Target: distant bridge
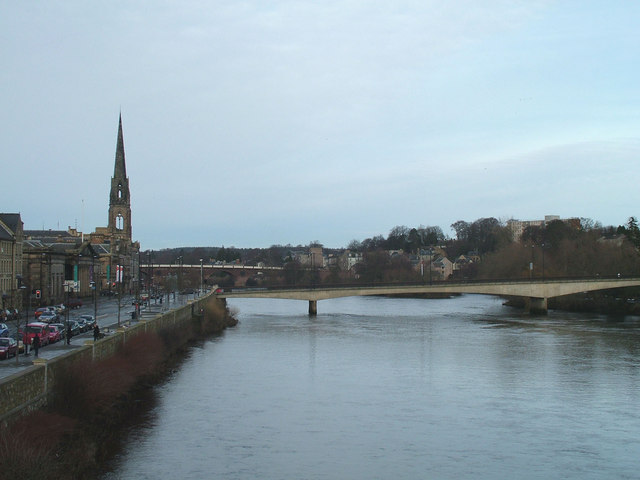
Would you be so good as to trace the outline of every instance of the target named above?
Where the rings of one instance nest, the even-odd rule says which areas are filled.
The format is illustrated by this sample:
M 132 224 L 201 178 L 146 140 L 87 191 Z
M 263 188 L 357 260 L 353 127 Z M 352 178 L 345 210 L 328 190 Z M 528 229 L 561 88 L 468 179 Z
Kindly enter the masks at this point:
M 202 268 L 208 270 L 253 270 L 258 271 L 279 270 L 283 270 L 283 267 L 263 266 L 255 266 L 240 264 L 201 264 L 141 264 L 139 268 L 146 269 L 181 269 L 179 268 L 188 269 L 198 269 Z
M 493 280 L 458 282 L 439 282 L 431 284 L 395 284 L 377 285 L 319 286 L 267 288 L 231 288 L 219 289 L 215 294 L 220 298 L 271 298 L 304 300 L 309 302 L 309 315 L 317 315 L 317 301 L 327 299 L 352 296 L 392 295 L 404 295 L 432 293 L 445 294 L 469 293 L 502 296 L 518 296 L 527 299 L 528 310 L 533 313 L 545 313 L 547 309 L 547 299 L 582 292 L 640 286 L 640 278 L 592 278 L 520 280 Z

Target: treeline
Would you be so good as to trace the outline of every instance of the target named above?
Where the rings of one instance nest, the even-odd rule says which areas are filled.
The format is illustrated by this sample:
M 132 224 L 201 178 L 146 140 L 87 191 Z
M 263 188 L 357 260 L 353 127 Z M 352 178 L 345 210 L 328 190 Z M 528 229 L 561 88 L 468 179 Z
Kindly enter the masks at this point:
M 483 257 L 477 272 L 478 278 L 519 278 L 527 276 L 538 278 L 581 276 L 596 276 L 637 275 L 640 270 L 640 256 L 636 245 L 633 240 L 636 230 L 629 230 L 629 224 L 633 225 L 635 221 L 633 216 L 627 225 L 616 228 L 595 226 L 586 228 L 582 223 L 578 226 L 555 220 L 544 226 L 525 228 L 520 242 L 511 242 Z
M 525 229 L 520 239 L 514 240 L 511 229 L 503 222 L 489 216 L 470 222 L 459 220 L 450 225 L 456 237 L 447 237 L 439 226 L 421 226 L 417 227 L 397 226 L 392 228 L 387 236 L 379 235 L 361 240 L 353 240 L 346 246 L 346 250 L 362 254 L 362 260 L 356 271 L 359 278 L 374 281 L 417 280 L 415 264 L 410 263 L 408 256 L 437 250 L 437 255 L 445 256 L 452 262 L 461 255 L 472 255 L 476 260 L 455 271 L 455 275 L 470 279 L 577 276 L 631 274 L 640 272 L 640 231 L 636 217 L 630 217 L 625 225 L 604 227 L 598 222 L 585 218 L 569 222 L 556 220 L 541 226 L 533 226 Z M 322 246 L 317 240 L 305 245 L 273 245 L 267 248 L 203 247 L 171 249 L 143 253 L 142 262 L 170 264 L 198 264 L 202 258 L 204 262 L 240 262 L 254 265 L 260 262 L 268 266 L 285 266 L 292 262 L 292 252 L 305 251 L 314 246 Z M 341 254 L 345 249 L 325 249 L 324 253 Z M 401 251 L 406 255 L 389 257 L 387 251 Z M 338 277 L 333 271 L 332 279 Z

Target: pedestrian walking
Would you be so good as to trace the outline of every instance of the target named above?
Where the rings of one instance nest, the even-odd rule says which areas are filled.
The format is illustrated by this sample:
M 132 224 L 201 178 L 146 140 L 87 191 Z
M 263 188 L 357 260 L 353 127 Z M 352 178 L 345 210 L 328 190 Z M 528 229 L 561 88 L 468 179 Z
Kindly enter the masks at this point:
M 100 337 L 100 330 L 98 325 L 96 321 L 93 331 L 94 341 L 97 341 Z
M 67 330 L 66 339 L 67 345 L 70 345 L 71 335 L 72 337 L 72 332 L 70 324 L 67 325 Z
M 35 355 L 35 357 L 38 357 L 38 353 L 40 345 L 40 337 L 36 334 L 33 338 L 33 347 Z

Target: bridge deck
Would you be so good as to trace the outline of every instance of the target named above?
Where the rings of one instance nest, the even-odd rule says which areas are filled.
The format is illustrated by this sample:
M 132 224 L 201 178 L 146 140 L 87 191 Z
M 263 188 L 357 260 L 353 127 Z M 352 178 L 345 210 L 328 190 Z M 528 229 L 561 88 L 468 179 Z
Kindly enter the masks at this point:
M 358 296 L 433 293 L 471 293 L 504 296 L 517 296 L 543 299 L 583 292 L 616 288 L 640 286 L 640 278 L 615 278 L 611 279 L 597 278 L 582 278 L 580 279 L 557 279 L 510 281 L 445 282 L 440 282 L 432 284 L 405 284 L 373 285 L 326 286 L 291 288 L 235 288 L 217 293 L 218 298 L 273 298 L 315 301 L 341 297 Z

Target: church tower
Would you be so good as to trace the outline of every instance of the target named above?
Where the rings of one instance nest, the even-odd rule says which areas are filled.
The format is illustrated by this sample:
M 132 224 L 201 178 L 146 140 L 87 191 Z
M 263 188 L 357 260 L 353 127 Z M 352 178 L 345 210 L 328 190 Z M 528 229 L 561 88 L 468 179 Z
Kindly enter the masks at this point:
M 121 115 L 120 113 L 115 159 L 114 174 L 111 180 L 111 186 L 109 206 L 108 232 L 113 240 L 125 240 L 129 245 L 132 241 L 131 214 L 129 182 L 126 173 L 125 157 Z

